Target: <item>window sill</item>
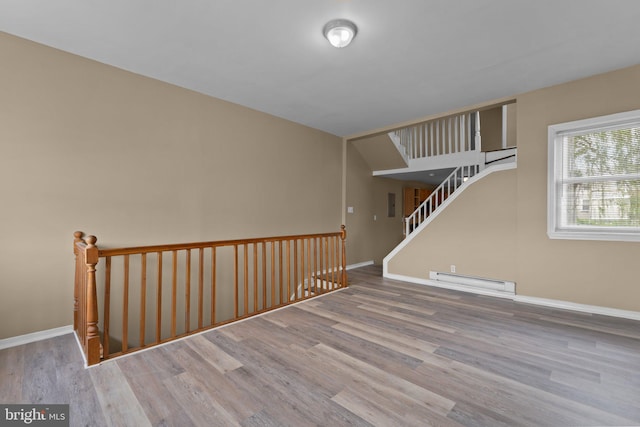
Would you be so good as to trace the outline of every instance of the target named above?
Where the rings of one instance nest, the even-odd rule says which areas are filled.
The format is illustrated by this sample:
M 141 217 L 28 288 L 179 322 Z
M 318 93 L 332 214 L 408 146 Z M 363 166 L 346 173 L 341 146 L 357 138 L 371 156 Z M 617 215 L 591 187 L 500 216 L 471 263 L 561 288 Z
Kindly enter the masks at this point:
M 628 232 L 610 232 L 604 231 L 600 232 L 596 231 L 568 231 L 564 230 L 558 231 L 553 230 L 547 233 L 550 239 L 579 240 L 606 241 L 640 242 L 640 233 Z

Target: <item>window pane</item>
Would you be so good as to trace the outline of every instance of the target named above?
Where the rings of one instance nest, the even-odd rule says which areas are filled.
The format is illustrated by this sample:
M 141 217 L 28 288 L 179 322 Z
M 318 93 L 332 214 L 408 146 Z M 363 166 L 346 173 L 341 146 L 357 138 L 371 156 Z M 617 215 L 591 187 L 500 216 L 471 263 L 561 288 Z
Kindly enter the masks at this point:
M 563 137 L 563 155 L 566 160 L 563 168 L 565 177 L 593 177 L 640 173 L 640 127 L 634 126 L 628 128 L 600 131 L 568 136 Z
M 609 180 L 592 182 L 563 184 L 561 194 L 561 217 L 560 226 L 565 227 L 640 227 L 640 180 Z

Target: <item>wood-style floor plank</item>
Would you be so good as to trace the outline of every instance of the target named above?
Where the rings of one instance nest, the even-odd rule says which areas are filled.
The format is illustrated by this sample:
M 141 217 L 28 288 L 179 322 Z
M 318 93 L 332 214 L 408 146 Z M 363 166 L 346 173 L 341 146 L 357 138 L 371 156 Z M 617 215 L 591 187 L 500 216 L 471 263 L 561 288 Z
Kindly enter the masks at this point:
M 517 303 L 512 301 L 383 279 L 379 267 L 372 266 L 350 271 L 350 288 L 260 316 L 85 369 L 74 336 L 68 335 L 0 351 L 0 403 L 69 403 L 72 426 L 422 426 L 431 425 L 454 426 L 603 426 L 640 425 L 640 322 Z
M 5 403 L 23 403 L 22 391 L 24 380 L 24 352 L 26 345 L 5 349 L 0 352 L 0 402 Z
M 134 425 L 142 427 L 151 425 L 142 407 L 117 363 L 107 363 L 96 369 L 90 369 L 90 374 L 93 381 L 101 408 L 108 425 Z

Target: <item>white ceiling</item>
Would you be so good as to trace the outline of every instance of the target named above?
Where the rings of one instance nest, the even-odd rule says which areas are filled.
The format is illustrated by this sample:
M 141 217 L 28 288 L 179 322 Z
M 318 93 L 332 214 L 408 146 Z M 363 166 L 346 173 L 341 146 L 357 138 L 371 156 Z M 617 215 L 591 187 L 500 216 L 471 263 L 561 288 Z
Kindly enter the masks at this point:
M 420 117 L 640 63 L 640 0 L 231 0 L 0 0 L 0 30 L 98 61 L 256 109 L 341 136 L 352 135 Z M 333 17 L 353 20 L 360 30 L 352 45 L 343 49 L 332 48 L 321 34 L 322 26 Z

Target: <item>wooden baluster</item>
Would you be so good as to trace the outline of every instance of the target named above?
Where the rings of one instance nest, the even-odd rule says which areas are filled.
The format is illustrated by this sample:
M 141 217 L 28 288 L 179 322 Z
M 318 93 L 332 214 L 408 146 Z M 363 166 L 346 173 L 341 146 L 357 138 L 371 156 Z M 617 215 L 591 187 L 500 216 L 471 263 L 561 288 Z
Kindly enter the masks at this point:
M 203 325 L 204 295 L 204 248 L 199 248 L 199 259 L 198 282 L 198 328 L 202 329 Z
M 146 294 L 147 264 L 146 253 L 141 253 L 141 279 L 140 312 L 140 340 L 140 347 L 144 347 L 145 343 L 146 316 Z
M 334 289 L 338 287 L 338 283 L 340 279 L 340 266 L 339 268 L 340 263 L 339 258 L 340 252 L 340 248 L 338 245 L 338 236 L 333 236 L 333 273 L 331 276 L 333 283 L 333 287 Z
M 324 251 L 322 248 L 323 237 L 318 237 L 318 282 L 319 286 L 318 289 L 318 293 L 321 294 L 323 289 L 324 289 L 324 285 L 322 283 L 322 276 L 324 269 L 324 259 L 323 257 Z
M 297 239 L 293 241 L 294 245 L 294 254 L 293 252 L 294 260 L 294 275 L 293 282 L 294 290 L 293 288 L 294 297 L 294 301 L 298 299 L 298 286 L 299 288 L 298 279 L 298 243 Z
M 267 309 L 267 268 L 266 247 L 266 243 L 264 240 L 262 243 L 262 278 L 263 298 L 262 309 Z
M 291 245 L 291 241 L 287 239 L 286 244 L 286 281 L 287 287 L 286 302 L 289 302 L 291 297 Z
M 161 334 L 162 324 L 162 252 L 158 251 L 157 254 L 157 277 L 156 310 L 156 343 L 160 342 L 162 338 Z
M 333 237 L 327 237 L 328 255 L 328 271 L 329 277 L 328 288 L 332 291 L 335 279 L 334 260 L 334 254 L 333 252 L 334 248 L 333 241 Z
M 348 285 L 347 279 L 346 264 L 346 235 L 347 237 L 346 229 L 345 225 L 342 225 L 341 228 L 342 251 L 342 287 L 347 287 Z
M 253 243 L 253 280 L 254 284 L 253 288 L 254 295 L 253 308 L 253 312 L 257 312 L 259 310 L 258 303 L 259 305 L 258 278 L 258 247 L 257 243 Z
M 238 246 L 236 243 L 234 246 L 234 317 L 237 318 L 239 309 L 239 293 L 238 260 Z
M 329 238 L 325 236 L 323 239 L 324 241 L 324 283 L 323 290 L 325 290 L 326 291 L 329 286 L 329 265 L 331 262 L 331 258 L 329 258 Z
M 216 322 L 216 315 L 215 317 L 216 309 L 216 260 L 217 262 L 216 255 L 217 246 L 212 246 L 211 251 L 211 314 L 210 319 L 211 325 L 214 325 Z
M 314 294 L 318 294 L 318 243 L 318 239 L 317 238 L 313 238 L 313 268 L 314 282 L 313 286 L 314 290 Z
M 87 312 L 86 323 L 86 347 L 87 365 L 93 365 L 99 363 L 101 356 L 101 352 L 98 322 L 98 307 L 96 281 L 96 266 L 99 260 L 99 252 L 95 244 L 98 239 L 94 236 L 87 236 L 87 245 L 84 250 L 87 275 L 86 292 L 86 308 Z
M 124 278 L 123 301 L 123 313 L 122 320 L 123 318 L 122 343 L 122 353 L 126 352 L 128 348 L 128 316 L 129 294 L 129 256 L 127 253 L 124 257 Z
M 318 241 L 318 271 L 317 273 L 319 281 L 320 287 L 319 285 L 318 293 L 322 293 L 324 288 L 324 286 L 322 282 L 323 278 L 323 270 L 324 266 L 323 253 L 323 238 L 319 236 Z
M 269 306 L 272 307 L 276 305 L 276 291 L 275 287 L 276 283 L 275 255 L 275 241 L 271 241 L 271 249 L 270 253 L 271 257 L 271 291 L 270 302 Z
M 249 273 L 248 268 L 248 244 L 245 243 L 243 246 L 243 285 L 244 283 L 243 290 L 243 296 L 244 308 L 243 315 L 247 316 L 248 312 L 248 299 L 249 295 L 248 288 L 248 277 Z
M 110 299 L 111 277 L 111 270 L 112 260 L 110 255 L 105 258 L 105 286 L 104 293 L 103 334 L 103 353 L 106 358 L 110 354 L 109 350 L 110 322 Z
M 190 329 L 190 324 L 191 292 L 191 249 L 187 249 L 186 252 L 185 275 L 185 332 L 189 333 Z
M 306 237 L 307 248 L 306 253 L 307 251 L 306 269 L 307 267 L 307 284 L 308 296 L 311 296 L 312 282 L 311 275 L 312 277 L 311 262 L 311 239 L 307 238 Z
M 175 337 L 177 332 L 177 250 L 172 250 L 172 294 L 171 327 L 171 337 Z
M 282 240 L 279 240 L 279 258 L 278 256 L 279 262 L 279 280 L 278 278 L 279 284 L 280 304 L 283 304 L 285 300 L 284 301 L 283 280 L 283 244 Z

